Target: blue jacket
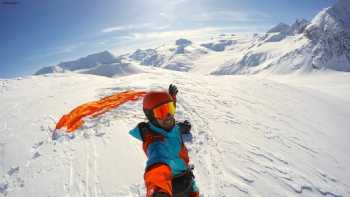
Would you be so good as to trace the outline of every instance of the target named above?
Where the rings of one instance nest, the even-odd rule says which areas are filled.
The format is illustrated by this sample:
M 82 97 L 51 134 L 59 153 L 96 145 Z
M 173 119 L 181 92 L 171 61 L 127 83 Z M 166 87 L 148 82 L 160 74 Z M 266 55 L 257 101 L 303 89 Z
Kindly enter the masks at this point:
M 188 153 L 186 147 L 184 146 L 179 125 L 177 124 L 173 127 L 171 131 L 167 131 L 152 124 L 153 123 L 147 122 L 148 126 L 152 132 L 161 137 L 154 140 L 154 138 L 150 141 L 146 139 L 141 132 L 138 126 L 131 130 L 129 134 L 138 139 L 143 141 L 144 146 L 144 150 L 146 154 L 148 159 L 146 169 L 154 164 L 159 163 L 164 163 L 168 165 L 171 169 L 173 176 L 178 175 L 187 170 L 188 166 Z

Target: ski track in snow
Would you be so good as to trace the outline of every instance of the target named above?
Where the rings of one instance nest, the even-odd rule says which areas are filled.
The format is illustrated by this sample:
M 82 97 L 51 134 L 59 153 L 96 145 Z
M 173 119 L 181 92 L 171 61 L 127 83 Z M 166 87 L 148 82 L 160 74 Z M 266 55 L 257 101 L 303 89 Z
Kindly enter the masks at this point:
M 207 158 L 196 162 L 201 163 L 206 163 L 207 169 L 204 169 L 204 173 L 209 176 L 210 182 L 205 187 L 209 186 L 207 194 L 210 196 L 214 195 L 225 196 L 230 192 L 226 192 L 231 188 L 236 188 L 239 192 L 253 196 L 261 196 L 251 188 L 254 181 L 255 174 L 267 174 L 278 179 L 284 184 L 295 192 L 300 193 L 307 191 L 313 192 L 314 191 L 318 192 L 323 195 L 336 196 L 341 196 L 343 195 L 328 191 L 323 191 L 319 189 L 319 187 L 306 178 L 301 172 L 290 169 L 289 162 L 273 153 L 254 145 L 250 145 L 250 148 L 246 148 L 248 152 L 242 156 L 244 160 L 248 161 L 251 163 L 256 164 L 255 169 L 251 167 L 253 173 L 248 173 L 234 168 L 226 169 L 219 164 L 224 163 L 222 158 L 220 157 L 223 149 L 211 134 L 216 131 L 208 127 L 208 119 L 202 118 L 202 116 L 206 112 L 199 112 L 195 109 L 185 108 L 191 105 L 181 100 L 178 102 L 183 104 L 184 110 L 188 113 L 187 117 L 196 117 L 191 119 L 201 131 L 197 131 L 197 136 L 201 136 L 196 139 L 198 145 L 193 145 L 192 150 L 199 156 L 195 158 Z M 276 139 L 281 143 L 288 148 L 295 147 L 301 149 L 314 157 L 316 157 L 318 153 L 316 150 L 308 145 L 302 144 L 301 140 L 295 136 L 281 136 L 274 134 L 272 129 L 257 122 L 253 122 L 253 129 L 260 131 L 265 131 L 264 136 L 269 139 Z M 230 119 L 231 116 L 226 115 L 227 121 L 237 125 L 242 123 L 234 119 Z M 208 93 L 214 101 L 218 95 L 212 93 L 215 91 L 209 89 Z M 253 103 L 245 100 L 245 102 L 255 105 L 259 103 Z M 225 176 L 231 176 L 231 179 L 227 179 Z M 195 97 L 193 99 L 197 101 L 200 99 Z M 212 104 L 215 108 L 214 104 L 208 102 L 205 104 Z M 196 84 L 191 85 L 196 89 Z M 333 179 L 332 183 L 336 183 L 335 179 Z M 237 141 L 235 145 L 240 145 Z M 203 148 L 203 146 L 208 146 L 208 148 Z M 212 150 L 208 153 L 206 150 Z M 253 109 L 250 105 L 249 109 Z M 217 177 L 225 177 L 221 179 Z M 241 101 L 243 99 L 237 98 Z
M 178 102 L 181 104 L 179 104 L 183 109 L 184 115 L 189 118 L 191 122 L 197 122 L 192 132 L 196 136 L 194 140 L 195 144 L 188 146 L 193 154 L 190 155 L 196 155 L 195 160 L 202 176 L 198 178 L 197 182 L 201 182 L 201 180 L 208 180 L 208 183 L 205 184 L 205 189 L 203 188 L 203 192 L 208 196 L 224 196 L 226 195 L 220 191 L 224 191 L 228 187 L 235 187 L 240 191 L 246 193 L 247 189 L 241 184 L 233 184 L 222 178 L 216 178 L 219 177 L 223 177 L 225 173 L 224 169 L 220 165 L 222 162 L 220 155 L 221 152 L 216 141 L 212 135 L 213 130 L 209 127 L 208 123 L 203 116 L 203 112 L 200 112 L 199 108 L 190 108 L 191 104 L 180 98 Z M 204 84 L 190 84 L 194 89 L 199 88 Z M 192 99 L 199 101 L 200 99 L 198 96 L 193 95 Z

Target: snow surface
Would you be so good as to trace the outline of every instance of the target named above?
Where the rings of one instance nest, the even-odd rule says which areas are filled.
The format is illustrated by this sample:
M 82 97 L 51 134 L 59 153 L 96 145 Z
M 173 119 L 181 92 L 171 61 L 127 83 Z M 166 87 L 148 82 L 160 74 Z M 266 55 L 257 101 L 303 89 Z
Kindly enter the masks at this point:
M 80 104 L 118 92 L 131 89 L 142 90 L 165 88 L 172 82 L 179 87 L 177 116 L 178 120 L 191 120 L 193 127 L 193 140 L 186 143 L 189 148 L 191 161 L 195 166 L 195 175 L 203 197 L 230 196 L 350 196 L 350 151 L 349 137 L 350 97 L 350 74 L 337 72 L 321 72 L 310 75 L 297 75 L 211 76 L 149 68 L 147 72 L 116 78 L 112 78 L 74 73 L 52 74 L 0 80 L 0 196 L 16 197 L 29 196 L 90 196 L 138 197 L 144 196 L 143 175 L 145 164 L 145 158 L 140 142 L 128 135 L 128 131 L 144 118 L 141 101 L 126 104 L 95 119 L 86 119 L 86 124 L 73 135 L 62 136 L 57 140 L 52 140 L 51 135 L 56 122 L 61 116 Z

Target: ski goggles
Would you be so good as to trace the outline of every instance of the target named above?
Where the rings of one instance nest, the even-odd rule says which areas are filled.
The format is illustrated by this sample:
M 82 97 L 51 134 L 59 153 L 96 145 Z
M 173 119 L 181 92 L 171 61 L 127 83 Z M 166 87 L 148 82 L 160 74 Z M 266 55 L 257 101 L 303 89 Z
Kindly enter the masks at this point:
M 176 110 L 176 108 L 174 102 L 171 101 L 171 102 L 166 103 L 159 106 L 153 109 L 153 114 L 156 119 L 163 119 L 167 118 L 168 114 L 173 115 L 175 114 Z

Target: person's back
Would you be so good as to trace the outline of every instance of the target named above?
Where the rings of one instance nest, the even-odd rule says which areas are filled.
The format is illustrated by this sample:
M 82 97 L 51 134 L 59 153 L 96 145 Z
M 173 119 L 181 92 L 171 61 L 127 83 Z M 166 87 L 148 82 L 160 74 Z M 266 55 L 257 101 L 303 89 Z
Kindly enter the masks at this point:
M 176 100 L 177 88 L 171 84 L 169 87 L 169 92 L 150 92 L 144 97 L 143 104 L 143 109 L 149 122 L 140 122 L 135 128 L 130 131 L 130 134 L 143 142 L 143 149 L 148 159 L 147 162 L 144 177 L 147 190 L 147 197 L 199 197 L 199 192 L 195 184 L 192 169 L 189 164 L 189 159 L 188 152 L 182 138 L 182 134 L 189 134 L 191 126 L 187 121 L 177 124 L 174 117 L 176 109 Z

